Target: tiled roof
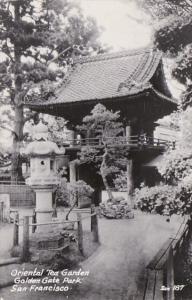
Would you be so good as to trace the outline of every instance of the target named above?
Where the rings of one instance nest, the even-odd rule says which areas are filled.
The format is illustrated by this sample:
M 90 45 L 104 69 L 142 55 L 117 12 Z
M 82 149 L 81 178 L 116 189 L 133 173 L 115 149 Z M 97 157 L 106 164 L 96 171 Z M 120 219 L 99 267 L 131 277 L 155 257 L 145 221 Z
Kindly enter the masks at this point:
M 151 87 L 150 80 L 153 76 L 161 59 L 161 53 L 152 49 L 141 49 L 134 51 L 126 51 L 115 53 L 105 54 L 89 57 L 85 57 L 75 61 L 74 67 L 61 87 L 57 92 L 55 97 L 41 104 L 46 105 L 52 104 L 67 103 L 90 100 L 97 100 L 113 98 L 117 98 L 123 96 L 133 95 L 143 91 Z

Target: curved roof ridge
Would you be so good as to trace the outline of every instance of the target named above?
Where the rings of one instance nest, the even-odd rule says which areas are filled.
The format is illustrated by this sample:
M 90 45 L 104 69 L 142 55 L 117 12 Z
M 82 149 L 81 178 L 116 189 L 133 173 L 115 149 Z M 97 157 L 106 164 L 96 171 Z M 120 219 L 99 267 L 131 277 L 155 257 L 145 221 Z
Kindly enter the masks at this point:
M 143 86 L 148 83 L 153 76 L 155 72 L 160 60 L 162 56 L 161 52 L 159 51 L 154 51 L 153 49 L 149 49 L 151 50 L 147 51 L 149 55 L 144 55 L 147 53 L 145 52 L 141 52 L 142 55 L 141 64 L 138 64 L 137 68 L 135 69 L 133 73 L 129 75 L 129 76 L 125 81 L 120 83 L 118 90 L 120 91 L 122 87 L 125 88 L 125 87 L 130 88 L 134 85 L 140 86 L 141 85 Z
M 140 55 L 138 54 L 152 53 L 157 52 L 155 53 L 160 53 L 160 51 L 159 50 L 152 47 L 144 47 L 146 48 L 130 49 L 107 53 L 98 54 L 93 56 L 86 56 L 79 58 L 74 58 L 74 64 L 83 63 L 85 63 L 97 61 L 101 61 L 110 59 L 123 58 L 121 57 Z
M 146 90 L 152 90 L 150 83 L 162 59 L 162 53 L 154 48 L 140 48 L 142 49 L 124 51 L 97 55 L 92 57 L 84 57 L 77 61 L 78 63 L 74 63 L 65 79 L 56 92 L 55 96 L 49 99 L 43 105 L 55 105 L 59 104 L 72 103 L 84 101 L 88 101 L 120 98 L 121 97 L 136 95 Z M 162 95 L 158 94 L 158 95 L 162 100 Z M 169 98 L 165 99 L 170 102 Z
M 154 56 L 154 51 L 151 51 L 150 54 L 147 59 L 146 64 L 143 65 L 143 72 L 141 72 L 139 73 L 137 78 L 144 83 L 145 82 L 150 81 L 150 80 L 153 76 L 156 70 L 161 58 L 162 58 L 162 53 L 159 51 L 156 52 Z

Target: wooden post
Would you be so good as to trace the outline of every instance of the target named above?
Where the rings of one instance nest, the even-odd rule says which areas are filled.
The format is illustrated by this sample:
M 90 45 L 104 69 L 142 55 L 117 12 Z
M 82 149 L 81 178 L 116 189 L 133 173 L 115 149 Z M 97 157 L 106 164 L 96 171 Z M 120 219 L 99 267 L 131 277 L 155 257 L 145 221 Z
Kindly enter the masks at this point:
M 22 260 L 23 262 L 27 262 L 29 259 L 29 216 L 24 216 L 23 225 L 23 243 Z
M 95 212 L 95 205 L 93 204 L 91 204 L 91 215 Z M 92 215 L 91 218 L 91 233 L 93 230 L 93 220 Z
M 76 182 L 77 177 L 76 172 L 76 161 L 70 161 L 69 164 L 69 169 L 70 183 L 72 183 Z
M 167 262 L 167 287 L 168 287 L 171 289 L 167 291 L 166 300 L 175 300 L 174 291 L 174 271 L 173 250 L 172 245 L 171 245 L 169 250 Z
M 130 124 L 126 126 L 125 131 L 126 136 L 126 140 L 128 144 L 130 143 L 131 133 L 131 125 Z
M 32 218 L 32 222 L 33 224 L 36 223 L 36 213 L 34 208 Z M 32 233 L 35 233 L 36 230 L 36 226 L 32 226 Z
M 83 230 L 82 225 L 81 214 L 79 213 L 77 213 L 77 223 L 78 229 L 77 227 L 78 242 L 78 248 L 81 254 L 83 255 Z
M 76 182 L 77 180 L 77 174 L 76 161 L 74 160 L 72 161 L 70 161 L 69 164 L 69 175 L 70 183 L 72 183 L 72 184 Z M 77 196 L 77 192 L 76 195 L 72 195 L 72 192 L 70 195 L 70 204 L 73 205 L 73 203 L 77 201 L 78 200 Z M 79 204 L 78 202 L 77 204 Z
M 157 300 L 161 300 L 165 299 L 163 297 L 163 293 L 161 289 L 161 288 L 164 284 L 164 272 L 162 268 L 161 270 L 157 270 L 156 273 L 155 288 L 155 296 L 154 294 L 155 298 L 153 298 Z
M 131 208 L 134 208 L 134 204 L 132 195 L 133 191 L 133 163 L 132 159 L 128 159 L 127 166 L 127 193 L 128 199 L 129 199 L 131 204 Z M 126 127 L 125 134 L 126 132 L 126 140 L 129 146 L 131 142 L 131 135 L 132 131 L 131 124 L 129 121 L 129 123 Z M 127 148 L 130 149 L 130 146 Z
M 3 204 L 5 203 L 1 202 L 0 203 L 0 221 L 3 222 Z
M 19 213 L 17 212 L 15 213 L 14 222 L 14 226 L 13 241 L 13 246 L 18 246 L 19 242 Z
M 132 194 L 133 192 L 133 173 L 132 175 L 133 171 L 133 162 L 130 158 L 127 163 L 127 189 L 128 199 L 129 199 L 131 204 L 131 208 L 134 208 L 134 203 Z
M 91 214 L 95 214 L 92 216 L 91 217 L 91 229 L 93 236 L 93 242 L 99 243 L 99 239 L 98 224 L 98 218 L 96 213 L 95 206 L 93 203 L 91 206 Z
M 159 300 L 159 299 L 154 298 L 154 294 L 155 288 L 154 290 L 155 284 L 155 271 L 153 270 L 147 269 L 146 280 L 144 291 L 143 299 L 146 300 L 150 300 L 154 299 Z
M 56 204 L 55 202 L 53 209 L 53 217 L 56 218 L 57 218 L 57 209 Z
M 70 147 L 73 147 L 75 144 L 76 139 L 75 141 L 76 136 L 75 131 L 71 129 L 70 131 L 71 135 L 71 140 Z

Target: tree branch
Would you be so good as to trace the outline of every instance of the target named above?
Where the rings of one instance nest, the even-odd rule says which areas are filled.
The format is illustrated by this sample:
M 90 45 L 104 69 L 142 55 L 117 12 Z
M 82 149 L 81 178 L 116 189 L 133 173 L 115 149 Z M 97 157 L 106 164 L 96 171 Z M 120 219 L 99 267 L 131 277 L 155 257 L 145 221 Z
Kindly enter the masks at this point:
M 56 60 L 62 55 L 71 49 L 73 48 L 71 46 L 67 48 L 66 49 L 59 53 L 57 57 L 52 59 L 52 60 L 49 61 L 49 65 L 52 61 L 53 62 Z

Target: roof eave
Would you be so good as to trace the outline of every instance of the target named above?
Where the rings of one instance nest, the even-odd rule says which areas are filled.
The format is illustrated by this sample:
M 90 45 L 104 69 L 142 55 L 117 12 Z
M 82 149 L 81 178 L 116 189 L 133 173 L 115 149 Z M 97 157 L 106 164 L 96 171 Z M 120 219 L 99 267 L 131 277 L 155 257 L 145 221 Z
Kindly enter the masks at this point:
M 39 110 L 42 108 L 47 108 L 59 106 L 65 107 L 73 105 L 77 105 L 86 103 L 90 103 L 102 101 L 110 101 L 121 99 L 133 98 L 137 98 L 146 94 L 151 93 L 156 96 L 174 105 L 175 105 L 175 109 L 178 105 L 176 99 L 168 97 L 155 89 L 156 88 L 151 87 L 136 93 L 138 94 L 125 94 L 121 96 L 116 96 L 108 98 L 94 99 L 87 99 L 79 101 L 68 102 L 64 102 L 40 103 L 39 104 L 33 103 L 29 103 L 24 105 L 35 110 Z

